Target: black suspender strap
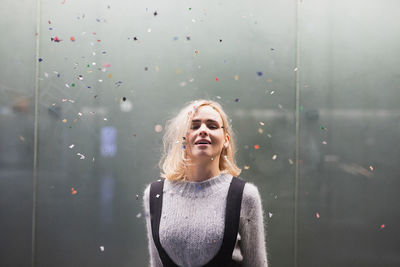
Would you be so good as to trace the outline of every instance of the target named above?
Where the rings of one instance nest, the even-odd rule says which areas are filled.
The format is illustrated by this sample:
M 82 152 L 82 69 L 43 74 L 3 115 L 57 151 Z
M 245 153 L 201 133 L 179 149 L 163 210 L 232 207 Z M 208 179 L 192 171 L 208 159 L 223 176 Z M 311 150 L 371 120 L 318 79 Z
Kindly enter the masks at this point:
M 164 182 L 165 178 L 161 178 L 163 179 L 152 183 L 150 189 L 150 214 L 152 233 L 154 242 L 157 249 L 162 262 L 164 266 L 169 267 L 178 267 L 170 258 L 164 249 L 161 245 L 159 237 L 159 228 L 162 209 L 163 191 Z
M 233 176 L 229 189 L 227 197 L 226 209 L 225 220 L 225 228 L 223 240 L 222 245 L 217 255 L 208 263 L 204 266 L 210 267 L 227 266 L 232 263 L 232 256 L 236 241 L 239 227 L 241 206 L 243 191 L 246 182 L 239 178 Z
M 229 188 L 227 198 L 225 220 L 225 230 L 222 245 L 216 256 L 208 263 L 203 267 L 210 267 L 229 266 L 232 262 L 232 255 L 235 245 L 239 227 L 241 206 L 243 191 L 246 182 L 240 178 L 233 177 Z M 165 178 L 152 183 L 150 189 L 150 214 L 152 233 L 154 242 L 164 267 L 177 267 L 177 266 L 168 255 L 161 245 L 159 237 L 159 227 L 162 209 L 163 186 Z

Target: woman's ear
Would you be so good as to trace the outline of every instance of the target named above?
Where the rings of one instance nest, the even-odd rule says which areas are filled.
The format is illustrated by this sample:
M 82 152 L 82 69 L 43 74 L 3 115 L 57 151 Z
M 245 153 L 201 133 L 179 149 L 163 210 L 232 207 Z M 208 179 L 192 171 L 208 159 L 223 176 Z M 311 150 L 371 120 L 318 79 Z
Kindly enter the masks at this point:
M 228 148 L 229 145 L 230 137 L 229 135 L 226 135 L 224 145 L 225 150 L 227 148 Z

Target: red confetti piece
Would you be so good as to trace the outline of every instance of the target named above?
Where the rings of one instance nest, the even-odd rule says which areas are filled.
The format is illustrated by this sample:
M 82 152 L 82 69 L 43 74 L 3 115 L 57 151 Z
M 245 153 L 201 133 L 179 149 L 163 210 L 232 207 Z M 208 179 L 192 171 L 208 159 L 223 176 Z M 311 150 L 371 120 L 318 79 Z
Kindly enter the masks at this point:
M 384 224 L 380 225 L 380 229 L 384 229 L 386 226 L 387 225 Z
M 316 218 L 320 219 L 318 218 L 320 218 L 320 214 L 318 212 L 315 214 Z
M 97 42 L 101 42 L 101 40 L 97 40 Z
M 70 39 L 71 41 L 75 41 L 75 37 L 73 36 L 71 36 Z
M 78 194 L 77 193 L 77 192 L 72 186 L 71 191 L 72 195 Z
M 254 149 L 258 150 L 260 147 L 257 143 L 255 146 L 254 144 Z
M 374 168 L 371 164 L 369 167 L 372 172 L 374 169 Z
M 133 134 L 134 137 L 136 137 L 136 134 Z
M 216 81 L 219 81 L 218 77 L 217 79 L 216 77 Z

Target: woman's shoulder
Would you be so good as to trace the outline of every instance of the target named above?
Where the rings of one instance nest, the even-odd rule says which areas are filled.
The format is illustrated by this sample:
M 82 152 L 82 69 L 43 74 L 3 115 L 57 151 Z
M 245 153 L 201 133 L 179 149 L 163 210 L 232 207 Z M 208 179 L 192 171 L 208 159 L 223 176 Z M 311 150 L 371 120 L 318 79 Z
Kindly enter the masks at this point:
M 244 205 L 246 207 L 251 209 L 255 207 L 256 206 L 261 204 L 261 197 L 258 188 L 254 183 L 248 181 L 247 180 L 243 190 L 242 205 Z

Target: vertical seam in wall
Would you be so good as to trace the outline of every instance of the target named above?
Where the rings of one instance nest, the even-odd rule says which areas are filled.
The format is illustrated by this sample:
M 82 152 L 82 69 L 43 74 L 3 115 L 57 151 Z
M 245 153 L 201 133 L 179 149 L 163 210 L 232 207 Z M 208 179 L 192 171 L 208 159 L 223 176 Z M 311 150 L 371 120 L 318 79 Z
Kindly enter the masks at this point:
M 31 266 L 34 267 L 36 263 L 36 230 L 37 196 L 37 162 L 38 140 L 38 104 L 39 82 L 39 58 L 40 24 L 40 0 L 36 0 L 36 32 L 35 55 L 35 78 L 34 93 L 35 104 L 34 117 L 34 140 L 33 163 L 33 193 L 32 216 L 32 240 L 31 247 L 32 245 L 31 256 Z
M 303 0 L 297 0 L 296 3 L 296 57 L 295 67 L 296 68 L 295 75 L 295 104 L 296 112 L 295 125 L 296 142 L 295 159 L 296 163 L 295 168 L 295 193 L 294 216 L 294 266 L 297 267 L 299 266 L 298 261 L 299 241 L 298 223 L 299 225 L 299 205 L 298 201 L 299 195 L 299 160 L 300 138 L 300 91 L 299 76 L 300 68 L 299 70 L 300 62 L 300 41 L 299 22 L 300 4 Z

